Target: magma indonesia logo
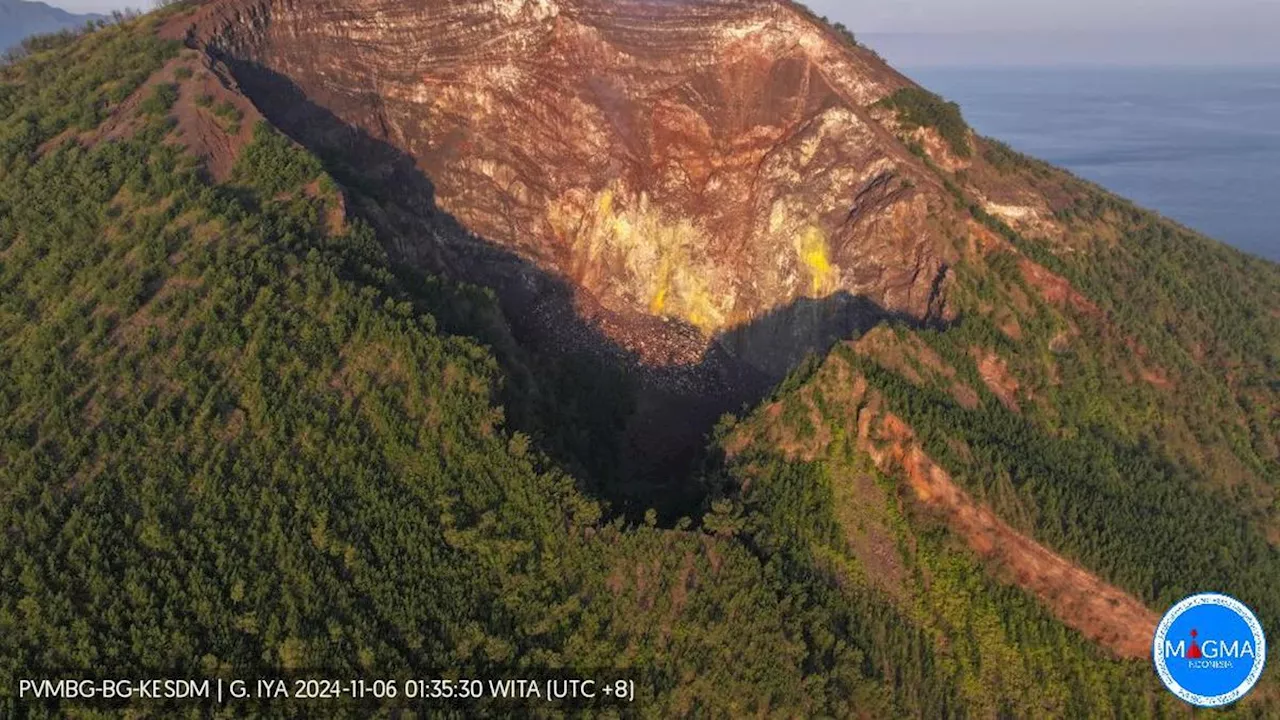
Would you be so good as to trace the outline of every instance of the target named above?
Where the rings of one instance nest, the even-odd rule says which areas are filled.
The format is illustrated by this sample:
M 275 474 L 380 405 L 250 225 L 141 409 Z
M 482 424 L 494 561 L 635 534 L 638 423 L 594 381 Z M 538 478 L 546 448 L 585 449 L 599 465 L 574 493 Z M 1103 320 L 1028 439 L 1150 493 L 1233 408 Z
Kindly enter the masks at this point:
M 1250 609 L 1235 599 L 1221 594 L 1199 594 L 1183 600 L 1168 611 L 1157 628 L 1153 646 L 1153 658 L 1158 675 L 1169 690 L 1184 701 L 1199 707 L 1218 707 L 1236 702 L 1252 689 L 1262 674 L 1266 659 L 1266 643 L 1262 627 Z

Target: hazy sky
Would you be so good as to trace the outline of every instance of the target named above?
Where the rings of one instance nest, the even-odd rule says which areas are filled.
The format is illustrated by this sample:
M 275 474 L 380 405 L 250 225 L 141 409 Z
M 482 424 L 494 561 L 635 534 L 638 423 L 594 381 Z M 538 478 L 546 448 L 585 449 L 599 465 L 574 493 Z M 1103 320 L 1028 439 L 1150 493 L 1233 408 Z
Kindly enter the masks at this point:
M 1232 29 L 1252 30 L 1261 22 L 1270 22 L 1272 31 L 1280 31 L 1280 0 L 891 0 L 810 0 L 806 4 L 821 13 L 843 21 L 862 32 L 971 32 L 994 31 L 1124 31 Z
M 893 61 L 905 65 L 972 63 L 993 64 L 1123 63 L 1128 64 L 1280 64 L 1280 0 L 807 0 L 811 8 L 845 24 Z M 77 12 L 112 10 L 126 5 L 149 7 L 151 0 L 53 0 L 49 3 Z M 906 36 L 917 34 L 940 34 L 946 37 L 923 40 Z
M 143 9 L 148 9 L 152 6 L 150 0 L 140 0 L 133 2 L 119 2 L 115 0 L 41 0 L 47 4 L 75 13 L 106 12 L 127 7 L 133 7 Z
M 811 9 L 844 23 L 895 62 L 907 65 L 969 63 L 996 64 L 1122 63 L 1127 64 L 1280 64 L 1280 0 L 807 0 Z M 919 34 L 935 36 L 926 40 L 910 37 Z

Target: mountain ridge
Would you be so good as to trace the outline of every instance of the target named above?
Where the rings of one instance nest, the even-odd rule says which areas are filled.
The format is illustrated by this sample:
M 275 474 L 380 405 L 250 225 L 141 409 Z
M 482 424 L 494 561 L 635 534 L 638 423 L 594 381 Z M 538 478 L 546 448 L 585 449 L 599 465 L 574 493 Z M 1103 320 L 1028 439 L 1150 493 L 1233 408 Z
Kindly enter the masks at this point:
M 18 47 L 22 40 L 33 35 L 48 33 L 64 30 L 75 30 L 81 28 L 87 23 L 104 19 L 103 15 L 94 13 L 82 14 L 74 14 L 42 2 L 31 0 L 3 0 L 0 4 L 0 53 L 6 52 Z

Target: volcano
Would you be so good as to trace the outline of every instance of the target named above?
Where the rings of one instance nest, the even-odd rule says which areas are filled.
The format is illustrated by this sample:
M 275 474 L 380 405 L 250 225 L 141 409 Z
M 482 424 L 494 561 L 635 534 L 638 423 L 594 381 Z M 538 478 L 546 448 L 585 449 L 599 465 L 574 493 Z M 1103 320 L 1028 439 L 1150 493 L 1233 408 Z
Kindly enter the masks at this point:
M 494 289 L 524 342 L 554 356 L 580 352 L 604 355 L 639 386 L 639 408 L 629 421 L 636 458 L 689 458 L 717 416 L 755 401 L 806 357 L 890 317 L 918 326 L 946 324 L 949 270 L 968 244 L 964 219 L 930 165 L 963 168 L 974 140 L 966 129 L 953 148 L 934 129 L 909 124 L 888 100 L 919 88 L 874 55 L 791 3 L 750 0 L 584 0 L 283 2 L 224 0 L 174 21 L 164 32 L 208 53 L 272 123 L 346 172 L 347 185 L 367 190 L 369 211 L 406 263 Z
M 1164 608 L 1209 587 L 1248 603 L 1267 627 L 1280 621 L 1280 267 L 1226 247 L 968 129 L 960 109 L 895 71 L 843 29 L 783 0 L 209 0 L 173 3 L 119 23 L 41 39 L 28 57 L 0 66 L 0 595 L 0 687 L 47 677 L 387 677 L 364 710 L 391 715 L 440 710 L 420 678 L 592 678 L 636 699 L 617 712 L 656 716 L 935 717 L 1170 717 L 1186 710 L 1150 673 L 1151 640 Z M 1274 682 L 1246 699 L 1241 711 L 1275 716 Z M 515 699 L 468 697 L 475 712 L 523 712 Z M 52 698 L 48 712 L 83 716 L 82 698 Z M 0 717 L 29 715 L 22 698 L 0 693 Z M 282 717 L 311 713 L 307 703 L 271 706 Z

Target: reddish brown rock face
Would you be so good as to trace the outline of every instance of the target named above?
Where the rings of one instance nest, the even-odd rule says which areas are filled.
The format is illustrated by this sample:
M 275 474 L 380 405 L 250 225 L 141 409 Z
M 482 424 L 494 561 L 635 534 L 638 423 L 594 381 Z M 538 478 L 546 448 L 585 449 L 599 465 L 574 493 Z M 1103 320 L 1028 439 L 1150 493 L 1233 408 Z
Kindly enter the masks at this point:
M 688 364 L 720 335 L 736 354 L 774 375 L 793 351 L 745 341 L 754 322 L 788 308 L 848 296 L 860 303 L 833 302 L 835 315 L 876 306 L 923 320 L 954 252 L 932 217 L 949 207 L 920 166 L 866 108 L 908 82 L 867 52 L 851 47 L 786 3 L 745 0 L 640 1 L 636 0 L 357 0 L 306 2 L 224 0 L 207 5 L 195 18 L 191 39 L 229 60 L 243 86 L 276 122 L 313 147 L 352 148 L 346 124 L 360 129 L 371 149 L 345 157 L 352 164 L 382 163 L 385 180 L 398 160 L 412 166 L 434 186 L 434 204 L 472 233 L 568 284 L 579 308 L 606 336 L 654 364 Z M 421 237 L 402 248 L 407 256 L 443 258 L 457 249 L 424 247 L 433 243 Z M 806 345 L 811 322 L 800 317 L 791 337 L 770 337 L 765 344 Z M 398 179 L 383 190 L 423 195 L 426 184 Z
M 356 196 L 351 207 L 381 227 L 402 259 L 495 289 L 520 338 L 539 352 L 604 352 L 639 390 L 625 437 L 635 464 L 658 463 L 653 476 L 675 478 L 720 414 L 755 401 L 806 356 L 891 316 L 917 323 L 945 319 L 949 269 L 967 243 L 964 223 L 939 179 L 895 137 L 892 114 L 871 106 L 910 82 L 785 1 L 753 0 L 213 0 L 167 29 L 227 64 L 236 82 L 271 122 L 320 154 Z

